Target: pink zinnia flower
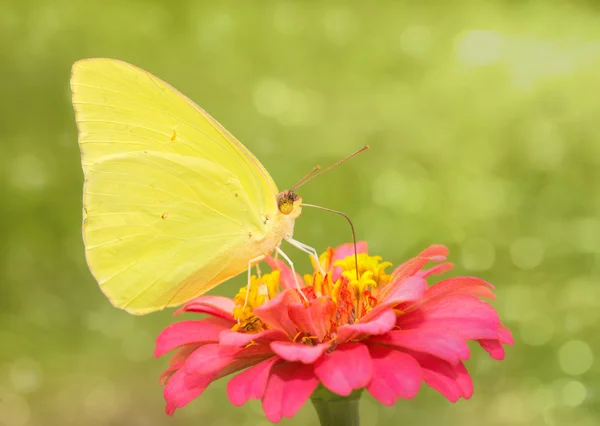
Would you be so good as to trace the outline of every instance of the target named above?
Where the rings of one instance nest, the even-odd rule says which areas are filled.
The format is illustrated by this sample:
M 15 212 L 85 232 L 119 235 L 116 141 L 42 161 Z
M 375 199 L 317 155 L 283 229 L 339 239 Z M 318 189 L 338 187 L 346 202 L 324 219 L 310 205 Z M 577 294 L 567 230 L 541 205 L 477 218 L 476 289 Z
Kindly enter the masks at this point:
M 202 296 L 187 303 L 178 311 L 208 314 L 208 318 L 175 323 L 165 329 L 157 338 L 156 357 L 178 348 L 162 378 L 167 413 L 171 414 L 197 397 L 216 379 L 241 371 L 229 381 L 227 391 L 230 401 L 239 406 L 251 399 L 260 399 L 267 418 L 274 422 L 293 416 L 321 384 L 335 394 L 346 396 L 363 387 L 384 405 L 393 405 L 398 398 L 414 398 L 423 382 L 437 390 L 450 401 L 471 397 L 473 390 L 471 378 L 463 363 L 470 355 L 467 340 L 476 340 L 495 359 L 504 359 L 504 344 L 512 344 L 511 333 L 501 323 L 496 311 L 479 297 L 494 299 L 491 285 L 476 277 L 448 278 L 428 288 L 426 278 L 452 269 L 451 263 L 442 263 L 424 270 L 426 263 L 446 261 L 447 247 L 435 245 L 397 267 L 390 276 L 385 271 L 392 264 L 367 254 L 366 243 L 359 243 L 358 280 L 352 245 L 347 244 L 325 252 L 320 260 L 326 276 L 318 272 L 298 279 L 306 283 L 302 291 L 308 302 L 297 292 L 292 271 L 280 261 L 271 258 L 267 261 L 276 270 L 259 278 L 252 277 L 249 295 L 243 287 L 234 300 L 215 296 Z

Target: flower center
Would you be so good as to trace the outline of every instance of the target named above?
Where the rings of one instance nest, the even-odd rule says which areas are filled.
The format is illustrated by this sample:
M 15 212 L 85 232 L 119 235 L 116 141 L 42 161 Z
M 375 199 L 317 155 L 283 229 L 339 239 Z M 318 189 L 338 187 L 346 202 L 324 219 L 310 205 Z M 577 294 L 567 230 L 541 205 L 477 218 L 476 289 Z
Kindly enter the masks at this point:
M 364 253 L 358 254 L 358 274 L 354 254 L 350 255 L 341 260 L 334 261 L 334 249 L 329 249 L 318 259 L 326 273 L 324 276 L 315 266 L 315 272 L 304 276 L 305 286 L 301 290 L 310 303 L 316 299 L 327 298 L 331 300 L 335 308 L 329 322 L 328 336 L 335 336 L 338 327 L 353 323 L 372 309 L 378 302 L 377 296 L 381 289 L 390 282 L 391 276 L 384 271 L 390 266 L 392 262 L 382 262 L 382 258 L 378 256 L 370 256 Z M 243 286 L 235 297 L 235 306 L 233 314 L 238 323 L 233 329 L 237 331 L 255 333 L 270 327 L 253 314 L 254 309 L 273 299 L 280 291 L 280 270 L 275 270 L 260 277 L 252 276 L 249 286 Z

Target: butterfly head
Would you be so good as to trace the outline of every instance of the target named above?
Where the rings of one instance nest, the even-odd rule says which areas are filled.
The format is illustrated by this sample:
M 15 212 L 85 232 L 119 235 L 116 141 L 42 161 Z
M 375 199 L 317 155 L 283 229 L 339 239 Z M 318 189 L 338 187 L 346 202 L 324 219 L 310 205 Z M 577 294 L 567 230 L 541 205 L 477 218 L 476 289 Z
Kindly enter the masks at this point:
M 281 214 L 291 217 L 293 219 L 297 218 L 301 214 L 301 209 L 302 197 L 296 194 L 292 191 L 284 191 L 279 193 L 277 197 L 278 209 Z

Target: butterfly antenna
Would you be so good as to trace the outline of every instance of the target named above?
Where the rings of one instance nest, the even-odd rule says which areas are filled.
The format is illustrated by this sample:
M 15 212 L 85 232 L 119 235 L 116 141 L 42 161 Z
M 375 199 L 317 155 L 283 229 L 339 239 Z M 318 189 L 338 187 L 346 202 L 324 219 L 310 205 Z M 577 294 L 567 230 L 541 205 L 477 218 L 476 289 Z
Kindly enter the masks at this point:
M 300 187 L 304 185 L 315 178 L 349 160 L 360 153 L 370 148 L 368 144 L 360 149 L 343 159 L 328 167 L 323 170 L 319 171 L 321 166 L 316 166 L 306 175 L 297 183 L 290 188 L 290 191 L 294 191 Z M 314 173 L 318 171 L 318 173 Z
M 305 181 L 311 177 L 314 173 L 321 169 L 320 165 L 316 165 L 311 171 L 304 176 L 296 183 L 291 187 L 290 191 L 292 191 L 296 188 L 303 185 Z
M 302 203 L 302 207 L 310 207 L 326 211 L 343 216 L 348 222 L 351 228 L 352 236 L 353 240 L 354 254 L 356 270 L 356 274 L 357 280 L 360 280 L 358 266 L 357 248 L 356 237 L 355 229 L 353 223 L 348 215 L 340 211 L 338 211 L 324 207 L 315 205 Z M 368 148 L 368 146 L 362 149 L 361 151 Z M 357 153 L 353 154 L 354 155 Z

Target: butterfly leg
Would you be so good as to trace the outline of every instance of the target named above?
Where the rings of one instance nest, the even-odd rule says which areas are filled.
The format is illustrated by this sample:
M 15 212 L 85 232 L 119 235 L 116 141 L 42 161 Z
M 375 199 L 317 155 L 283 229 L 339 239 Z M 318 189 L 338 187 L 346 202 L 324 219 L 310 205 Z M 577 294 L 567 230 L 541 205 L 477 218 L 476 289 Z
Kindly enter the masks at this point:
M 276 250 L 287 262 L 290 265 L 297 289 L 300 294 L 304 299 L 307 303 L 309 301 L 301 290 L 297 277 L 297 275 L 295 271 L 294 265 L 290 258 L 279 248 L 281 247 L 277 247 Z
M 256 263 L 255 267 L 256 269 L 258 279 L 259 277 L 260 279 L 262 275 L 261 270 L 259 266 L 259 263 Z
M 247 305 L 250 291 L 251 287 L 251 273 L 252 265 L 253 263 L 257 263 L 257 269 L 258 267 L 258 262 L 259 262 L 265 258 L 265 257 L 266 256 L 262 255 L 250 260 L 248 263 L 248 279 L 246 292 L 245 301 L 242 310 L 244 310 Z
M 306 253 L 313 258 L 316 266 L 319 270 L 323 277 L 327 274 L 323 269 L 316 251 L 314 248 L 292 238 L 285 240 L 293 246 Z

